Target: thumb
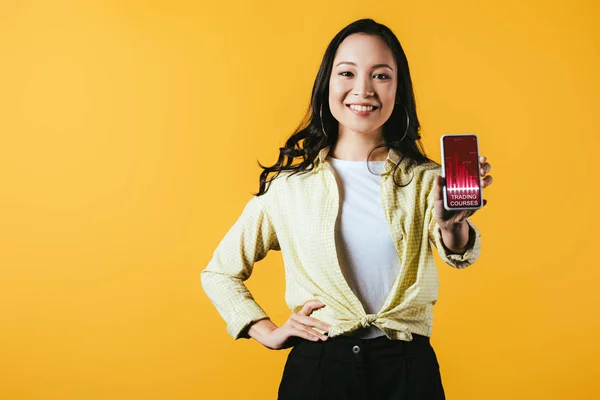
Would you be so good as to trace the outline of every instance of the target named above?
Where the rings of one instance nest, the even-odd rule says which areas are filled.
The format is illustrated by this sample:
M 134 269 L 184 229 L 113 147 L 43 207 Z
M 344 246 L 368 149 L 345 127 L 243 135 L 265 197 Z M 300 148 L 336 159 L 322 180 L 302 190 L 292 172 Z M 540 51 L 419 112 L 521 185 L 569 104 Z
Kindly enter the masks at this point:
M 325 304 L 318 300 L 309 300 L 311 301 L 306 302 L 303 307 L 301 311 L 301 313 L 305 315 L 309 315 L 311 313 L 314 308 L 319 308 L 325 306 Z
M 434 189 L 434 201 L 440 201 L 443 199 L 442 195 L 443 187 L 445 183 L 445 178 L 440 175 L 436 175 Z

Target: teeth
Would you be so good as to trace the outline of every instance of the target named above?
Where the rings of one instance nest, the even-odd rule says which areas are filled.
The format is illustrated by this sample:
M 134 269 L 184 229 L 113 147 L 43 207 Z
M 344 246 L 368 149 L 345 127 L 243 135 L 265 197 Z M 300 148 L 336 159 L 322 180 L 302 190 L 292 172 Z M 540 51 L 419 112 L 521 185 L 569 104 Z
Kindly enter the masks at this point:
M 374 107 L 372 106 L 364 106 L 350 105 L 349 107 L 353 109 L 353 110 L 360 111 L 372 111 Z

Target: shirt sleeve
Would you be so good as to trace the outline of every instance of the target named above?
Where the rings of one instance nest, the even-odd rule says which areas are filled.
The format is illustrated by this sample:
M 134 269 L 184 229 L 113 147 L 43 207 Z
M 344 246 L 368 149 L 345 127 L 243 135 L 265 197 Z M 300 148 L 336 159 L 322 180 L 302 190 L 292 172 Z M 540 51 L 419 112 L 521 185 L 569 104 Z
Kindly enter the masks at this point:
M 434 212 L 433 189 L 428 202 L 426 213 L 426 217 L 428 222 L 428 235 L 430 242 L 435 245 L 441 258 L 444 262 L 452 267 L 459 269 L 465 268 L 471 265 L 476 261 L 480 254 L 481 246 L 481 234 L 474 224 L 467 217 L 466 221 L 469 226 L 469 238 L 465 250 L 461 253 L 453 253 L 444 245 L 440 227 L 435 218 Z
M 267 254 L 269 250 L 280 250 L 274 226 L 263 201 L 257 195 L 249 200 L 238 219 L 225 235 L 215 250 L 207 266 L 200 274 L 201 283 L 204 290 L 227 325 L 228 333 L 236 340 L 240 338 L 249 338 L 246 329 L 251 323 L 269 317 L 266 313 L 257 303 L 244 283 L 250 276 L 255 262 L 262 260 Z

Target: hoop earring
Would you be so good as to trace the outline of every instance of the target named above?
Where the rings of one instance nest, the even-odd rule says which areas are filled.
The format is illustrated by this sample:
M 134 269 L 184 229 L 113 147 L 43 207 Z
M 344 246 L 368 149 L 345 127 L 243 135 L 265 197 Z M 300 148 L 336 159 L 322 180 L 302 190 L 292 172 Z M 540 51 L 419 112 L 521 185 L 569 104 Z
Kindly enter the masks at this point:
M 406 106 L 405 107 L 403 103 L 402 106 L 404 107 L 406 114 L 406 120 L 407 120 L 405 132 L 401 140 L 400 141 L 404 140 L 408 131 L 410 118 L 409 119 L 409 115 Z
M 321 103 L 320 110 L 320 124 L 323 132 L 326 138 L 327 137 L 328 139 L 328 136 L 325 131 L 324 129 L 322 113 L 322 105 Z

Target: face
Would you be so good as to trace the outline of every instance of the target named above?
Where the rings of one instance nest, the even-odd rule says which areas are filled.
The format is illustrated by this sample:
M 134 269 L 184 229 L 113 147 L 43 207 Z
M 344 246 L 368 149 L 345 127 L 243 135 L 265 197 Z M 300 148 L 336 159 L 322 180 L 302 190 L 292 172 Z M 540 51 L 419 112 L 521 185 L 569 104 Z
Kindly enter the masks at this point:
M 339 123 L 339 137 L 350 135 L 373 135 L 378 138 L 382 136 L 382 126 L 390 117 L 394 107 L 397 84 L 397 68 L 392 51 L 378 35 L 352 34 L 346 38 L 339 46 L 334 59 L 329 88 L 329 104 L 332 114 Z M 372 111 L 355 111 L 348 106 L 362 103 L 376 106 Z

